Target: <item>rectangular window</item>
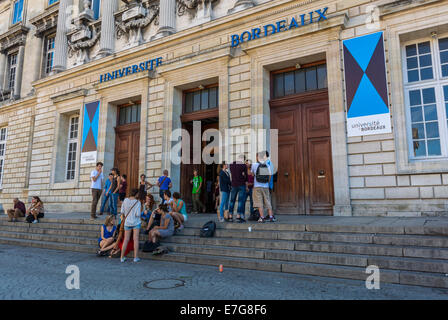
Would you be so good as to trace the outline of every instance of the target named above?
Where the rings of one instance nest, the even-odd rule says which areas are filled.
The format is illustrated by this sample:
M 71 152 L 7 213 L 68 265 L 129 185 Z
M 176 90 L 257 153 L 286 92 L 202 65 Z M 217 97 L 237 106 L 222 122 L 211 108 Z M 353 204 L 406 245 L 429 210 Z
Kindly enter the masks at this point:
M 0 187 L 2 186 L 3 176 L 5 159 L 6 151 L 7 130 L 7 129 L 8 128 L 1 128 L 0 131 Z
M 45 61 L 45 74 L 48 75 L 50 74 L 53 68 L 54 63 L 55 45 L 55 36 L 53 35 L 48 37 L 47 37 L 46 41 L 45 50 L 45 57 L 44 55 Z
M 101 4 L 101 0 L 92 0 L 91 4 L 91 8 L 94 14 L 94 19 L 97 20 L 99 19 L 100 15 Z
M 24 0 L 15 0 L 13 4 L 13 19 L 12 24 L 15 24 L 22 21 L 23 17 L 23 4 Z
M 125 125 L 140 122 L 141 118 L 141 108 L 140 104 L 135 104 L 133 105 L 127 106 L 123 106 L 119 108 L 119 112 L 118 125 Z
M 66 180 L 75 180 L 76 164 L 77 155 L 78 135 L 79 117 L 77 114 L 76 116 L 72 116 L 69 120 L 68 141 L 66 167 Z
M 184 113 L 189 113 L 203 110 L 207 110 L 211 109 L 218 108 L 219 103 L 218 90 L 218 86 L 208 88 L 199 90 L 189 91 L 185 92 L 185 100 Z
M 415 160 L 438 159 L 442 159 L 448 157 L 448 79 L 445 70 L 448 66 L 448 38 L 436 39 L 430 39 L 418 41 L 403 46 L 403 66 L 405 77 L 405 91 L 408 135 L 410 154 L 410 158 Z
M 326 64 L 316 66 L 290 71 L 275 73 L 273 77 L 274 93 L 274 98 L 279 98 L 295 94 L 298 94 L 310 91 L 327 88 L 327 73 Z
M 15 86 L 15 81 L 17 69 L 17 57 L 18 57 L 17 53 L 13 53 L 15 54 L 10 54 L 8 57 L 8 88 L 11 90 L 13 90 Z

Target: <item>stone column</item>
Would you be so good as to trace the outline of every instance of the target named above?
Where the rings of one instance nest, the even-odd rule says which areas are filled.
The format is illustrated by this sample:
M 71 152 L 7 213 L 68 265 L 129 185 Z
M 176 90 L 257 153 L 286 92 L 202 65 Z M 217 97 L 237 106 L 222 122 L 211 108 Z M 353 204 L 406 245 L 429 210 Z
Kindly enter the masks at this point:
M 68 47 L 67 32 L 69 31 L 68 24 L 71 18 L 70 10 L 70 6 L 73 4 L 73 0 L 59 0 L 59 11 L 58 16 L 57 31 L 55 41 L 55 49 L 54 64 L 53 73 L 61 72 L 65 70 L 67 66 L 67 57 Z
M 13 96 L 15 100 L 16 99 L 20 98 L 21 94 L 22 79 L 22 75 L 24 71 L 23 67 L 24 63 L 24 59 L 25 47 L 24 45 L 20 45 L 17 57 L 17 62 L 15 78 L 15 82 L 13 90 L 14 92 Z
M 3 90 L 5 87 L 5 72 L 7 67 L 6 64 L 7 56 L 2 51 L 0 54 L 0 90 Z
M 176 0 L 160 0 L 159 23 L 159 29 L 157 33 L 151 40 L 155 40 L 172 34 L 176 32 L 175 27 L 176 29 Z
M 117 9 L 117 0 L 101 0 L 101 27 L 100 50 L 96 58 L 106 57 L 114 52 L 115 42 L 115 21 L 114 14 Z

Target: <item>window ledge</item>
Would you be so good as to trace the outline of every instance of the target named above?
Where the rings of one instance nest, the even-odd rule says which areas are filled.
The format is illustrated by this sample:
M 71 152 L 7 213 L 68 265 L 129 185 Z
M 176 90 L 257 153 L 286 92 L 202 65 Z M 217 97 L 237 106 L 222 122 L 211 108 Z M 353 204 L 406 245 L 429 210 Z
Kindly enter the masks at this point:
M 448 173 L 448 159 L 442 159 L 440 160 L 410 160 L 406 163 L 398 162 L 397 169 L 397 174 L 410 174 L 433 173 Z

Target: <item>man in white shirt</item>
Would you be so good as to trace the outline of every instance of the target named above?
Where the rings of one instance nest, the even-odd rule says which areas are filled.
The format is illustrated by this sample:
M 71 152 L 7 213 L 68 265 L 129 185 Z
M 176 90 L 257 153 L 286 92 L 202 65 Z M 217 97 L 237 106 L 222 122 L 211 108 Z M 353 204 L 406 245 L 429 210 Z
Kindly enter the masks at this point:
M 104 176 L 102 170 L 103 166 L 103 162 L 98 162 L 96 165 L 96 169 L 92 171 L 90 176 L 91 178 L 92 184 L 91 182 L 92 198 L 93 198 L 91 206 L 91 216 L 92 220 L 97 218 L 96 214 L 97 206 L 99 200 L 101 196 L 102 190 L 102 183 L 104 179 Z

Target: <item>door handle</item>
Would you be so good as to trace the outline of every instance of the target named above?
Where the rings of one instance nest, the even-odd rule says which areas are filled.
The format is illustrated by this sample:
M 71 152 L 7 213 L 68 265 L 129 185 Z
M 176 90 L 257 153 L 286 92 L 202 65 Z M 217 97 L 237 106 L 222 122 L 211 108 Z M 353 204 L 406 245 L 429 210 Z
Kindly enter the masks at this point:
M 318 177 L 318 179 L 325 179 L 326 177 L 325 172 L 326 174 L 325 170 L 319 170 Z
M 285 172 L 284 176 L 287 177 L 289 176 L 289 173 L 287 172 Z

